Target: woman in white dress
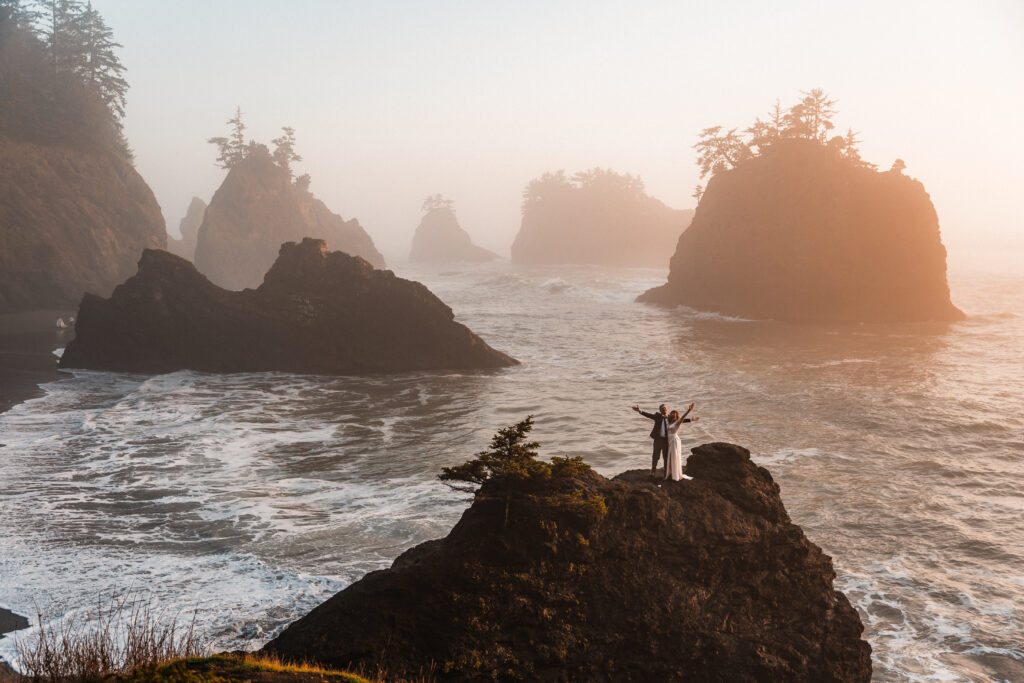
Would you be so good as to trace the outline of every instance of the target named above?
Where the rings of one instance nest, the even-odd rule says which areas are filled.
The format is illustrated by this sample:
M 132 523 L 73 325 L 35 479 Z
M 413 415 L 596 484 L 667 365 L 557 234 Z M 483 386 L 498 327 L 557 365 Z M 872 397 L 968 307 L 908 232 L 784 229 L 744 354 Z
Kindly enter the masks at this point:
M 684 414 L 680 415 L 678 411 L 674 410 L 669 414 L 666 429 L 668 437 L 668 454 L 665 480 L 678 481 L 683 478 L 682 465 L 681 444 L 678 431 L 682 424 L 699 420 L 698 416 L 691 420 L 687 417 L 693 409 L 695 404 L 691 403 Z

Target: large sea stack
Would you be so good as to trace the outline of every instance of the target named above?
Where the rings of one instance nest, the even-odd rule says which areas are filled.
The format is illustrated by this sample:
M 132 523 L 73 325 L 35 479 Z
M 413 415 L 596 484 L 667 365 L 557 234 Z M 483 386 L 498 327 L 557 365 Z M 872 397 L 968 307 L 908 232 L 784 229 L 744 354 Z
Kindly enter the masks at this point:
M 180 239 L 168 236 L 167 250 L 190 261 L 194 260 L 198 231 L 203 221 L 207 205 L 203 200 L 197 197 L 193 197 L 190 203 L 185 216 L 180 220 L 179 227 Z
M 299 619 L 266 646 L 265 651 L 292 660 L 385 671 L 396 677 L 430 671 L 439 680 L 715 681 L 731 683 L 777 681 L 867 682 L 871 677 L 870 645 L 861 638 L 863 624 L 844 594 L 835 590 L 833 562 L 790 521 L 770 473 L 752 463 L 745 448 L 716 442 L 693 449 L 685 470 L 694 479 L 660 484 L 643 471 L 630 471 L 608 480 L 592 472 L 514 482 L 503 479 L 487 481 L 448 537 L 424 543 L 400 555 L 390 569 L 372 572 Z
M 11 8 L 0 8 L 0 312 L 38 308 L 73 308 L 86 290 L 105 295 L 132 273 L 143 248 L 162 248 L 166 243 L 164 220 L 154 194 L 134 168 L 115 119 L 94 90 L 72 72 L 56 72 L 45 48 L 30 30 L 10 18 Z
M 389 271 L 377 270 L 364 259 L 337 251 L 329 252 L 325 241 L 306 238 L 301 244 L 286 243 L 258 290 L 229 291 L 212 284 L 193 264 L 163 250 L 144 251 L 136 275 L 116 288 L 109 300 L 90 294 L 83 297 L 76 324 L 76 338 L 67 345 L 60 367 L 151 373 L 188 369 L 209 372 L 279 371 L 312 374 L 346 374 L 465 368 L 496 368 L 515 365 L 517 361 L 493 349 L 454 318 L 452 310 L 420 283 L 399 278 Z
M 962 319 L 964 314 L 951 303 L 946 274 L 946 252 L 941 240 L 936 212 L 922 184 L 896 170 L 880 172 L 840 156 L 834 149 L 807 139 L 781 140 L 736 167 L 715 173 L 701 199 L 691 226 L 679 238 L 666 284 L 642 294 L 641 300 L 758 319 L 834 322 L 948 321 Z
M 216 285 L 234 290 L 258 286 L 276 257 L 281 243 L 310 237 L 325 240 L 330 248 L 363 258 L 375 267 L 383 268 L 385 263 L 370 237 L 355 219 L 346 221 L 330 210 L 307 190 L 293 183 L 288 171 L 276 164 L 266 149 L 257 148 L 244 159 L 233 166 L 207 208 L 199 231 L 195 253 L 195 265 Z
M 547 174 L 530 182 L 525 190 L 521 226 L 511 248 L 511 261 L 518 264 L 587 264 L 621 266 L 641 266 L 663 268 L 667 265 L 679 236 L 689 225 L 694 211 L 673 209 L 644 193 L 644 185 L 639 178 L 599 168 L 569 177 L 562 172 Z
M 464 262 L 484 262 L 499 259 L 498 255 L 488 250 L 473 244 L 469 235 L 459 224 L 453 209 L 446 205 L 428 210 L 423 217 L 414 234 L 409 260 L 413 263 L 432 263 L 436 264 Z

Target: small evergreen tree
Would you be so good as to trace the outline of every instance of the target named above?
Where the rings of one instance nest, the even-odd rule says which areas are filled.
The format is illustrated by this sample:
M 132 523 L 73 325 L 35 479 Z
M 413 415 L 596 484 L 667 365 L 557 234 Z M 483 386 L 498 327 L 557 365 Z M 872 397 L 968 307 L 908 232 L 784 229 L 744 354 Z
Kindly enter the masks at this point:
M 232 168 L 240 162 L 245 159 L 250 150 L 250 144 L 245 141 L 245 125 L 242 118 L 242 112 L 239 105 L 234 116 L 227 121 L 228 125 L 232 127 L 230 137 L 210 137 L 207 142 L 216 146 L 218 151 L 217 163 L 221 168 L 228 169 Z
M 897 158 L 892 165 L 889 172 L 893 172 L 897 174 L 902 174 L 906 167 L 906 163 L 901 158 Z
M 753 155 L 749 145 L 738 135 L 735 128 L 722 135 L 720 125 L 702 130 L 699 140 L 694 146 L 698 154 L 698 165 L 701 170 L 700 176 L 702 179 L 708 175 L 720 172 L 736 166 Z
M 534 428 L 532 415 L 514 425 L 500 429 L 492 438 L 489 450 L 478 453 L 476 458 L 454 467 L 444 467 L 438 478 L 457 490 L 473 492 L 481 485 L 492 478 L 527 479 L 533 476 L 546 476 L 550 474 L 550 465 L 537 460 L 539 442 L 525 441 L 527 434 Z
M 286 126 L 282 127 L 283 135 L 271 141 L 275 146 L 272 156 L 275 162 L 279 166 L 288 172 L 290 178 L 293 177 L 292 163 L 302 161 L 302 157 L 294 151 L 295 141 L 294 128 Z

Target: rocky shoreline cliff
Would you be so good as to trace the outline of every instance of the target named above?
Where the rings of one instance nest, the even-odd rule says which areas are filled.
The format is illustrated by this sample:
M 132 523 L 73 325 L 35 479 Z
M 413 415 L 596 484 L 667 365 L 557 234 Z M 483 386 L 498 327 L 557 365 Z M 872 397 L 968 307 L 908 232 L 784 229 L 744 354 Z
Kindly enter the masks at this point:
M 85 368 L 129 372 L 159 373 L 185 369 L 207 372 L 244 372 L 277 371 L 310 374 L 350 374 L 443 369 L 499 368 L 518 364 L 516 360 L 496 350 L 454 319 L 453 311 L 422 284 L 396 277 L 391 271 L 378 270 L 363 259 L 337 251 L 329 252 L 325 241 L 308 238 L 299 243 L 285 243 L 259 288 L 233 292 L 214 285 L 191 263 L 166 251 L 145 250 L 135 276 L 116 288 L 109 300 L 87 293 L 79 307 L 75 339 L 69 343 L 59 363 L 62 368 Z
M 695 448 L 685 467 L 692 480 L 660 483 L 643 471 L 629 471 L 609 480 L 591 471 L 519 481 L 489 480 L 447 538 L 425 542 L 402 554 L 389 569 L 370 573 L 292 624 L 264 648 L 264 652 L 289 659 L 414 676 L 429 670 L 438 680 L 794 681 L 870 681 L 870 646 L 862 639 L 863 623 L 845 596 L 834 588 L 833 562 L 790 521 L 769 471 L 754 464 L 745 448 L 716 442 Z
M 162 248 L 166 243 L 164 220 L 152 191 L 135 169 L 114 118 L 95 92 L 71 74 L 56 75 L 40 40 L 8 16 L 9 9 L 0 9 L 0 230 L 0 313 L 33 309 L 64 309 L 76 306 L 85 290 L 107 295 L 131 273 L 143 248 Z

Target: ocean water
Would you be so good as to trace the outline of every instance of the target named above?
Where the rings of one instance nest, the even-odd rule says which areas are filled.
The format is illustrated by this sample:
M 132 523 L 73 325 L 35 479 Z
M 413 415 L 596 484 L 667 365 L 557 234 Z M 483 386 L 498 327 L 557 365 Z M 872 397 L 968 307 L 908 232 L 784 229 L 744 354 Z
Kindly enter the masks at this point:
M 82 371 L 46 386 L 46 394 L 0 416 L 0 604 L 23 614 L 81 612 L 115 589 L 149 594 L 173 616 L 196 611 L 198 624 L 216 648 L 254 648 L 327 597 L 420 541 L 445 535 L 469 501 L 435 479 L 441 466 L 461 462 L 485 447 L 496 429 L 533 414 L 542 455 L 581 455 L 604 475 L 649 466 L 649 423 L 628 408 L 695 403 L 702 420 L 683 436 L 691 446 L 717 439 L 741 444 L 775 476 L 792 519 L 835 560 L 838 588 L 845 591 L 863 618 L 878 681 L 1024 681 L 1024 275 L 959 268 L 950 273 L 954 301 L 970 316 L 961 323 L 900 325 L 796 325 L 732 318 L 680 308 L 669 310 L 633 303 L 636 294 L 664 281 L 665 271 L 590 267 L 517 267 L 505 264 L 437 269 L 402 267 L 398 274 L 422 281 L 488 342 L 525 362 L 501 371 L 419 373 L 385 377 L 330 378 L 273 373 L 221 376 L 182 372 L 153 377 Z M 11 638 L 0 640 L 0 656 L 12 657 Z

